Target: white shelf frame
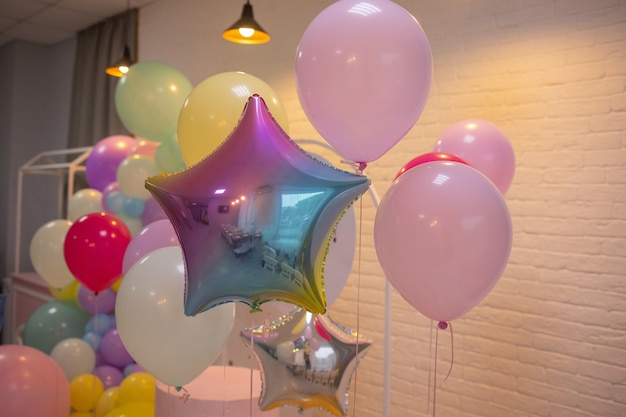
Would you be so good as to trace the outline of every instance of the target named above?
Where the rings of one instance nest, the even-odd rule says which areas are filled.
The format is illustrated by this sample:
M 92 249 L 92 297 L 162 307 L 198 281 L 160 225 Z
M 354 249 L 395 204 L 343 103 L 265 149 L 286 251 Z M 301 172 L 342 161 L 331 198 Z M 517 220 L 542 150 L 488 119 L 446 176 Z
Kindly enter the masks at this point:
M 19 274 L 20 270 L 22 223 L 22 210 L 23 182 L 25 174 L 48 175 L 56 175 L 58 178 L 58 218 L 66 218 L 66 214 L 63 210 L 69 200 L 74 194 L 75 182 L 75 175 L 79 172 L 84 172 L 86 168 L 84 164 L 88 157 L 93 147 L 81 147 L 75 148 L 41 152 L 21 166 L 18 171 L 17 199 L 16 208 L 16 223 L 14 269 L 14 274 Z M 67 194 L 64 199 L 64 185 L 67 177 Z M 64 162 L 59 162 L 57 160 L 64 157 L 68 160 Z

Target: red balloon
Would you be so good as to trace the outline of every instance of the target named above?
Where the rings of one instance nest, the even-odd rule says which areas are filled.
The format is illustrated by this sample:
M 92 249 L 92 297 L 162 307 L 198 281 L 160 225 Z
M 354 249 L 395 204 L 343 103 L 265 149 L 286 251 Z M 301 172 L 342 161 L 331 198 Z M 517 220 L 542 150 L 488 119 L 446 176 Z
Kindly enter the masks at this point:
M 102 212 L 88 214 L 78 219 L 68 230 L 64 243 L 64 256 L 69 269 L 79 282 L 92 291 L 98 292 L 110 287 L 121 276 L 123 260 L 126 249 L 132 238 L 130 231 L 120 219 L 110 214 Z
M 453 154 L 441 152 L 430 152 L 418 156 L 414 158 L 402 167 L 400 171 L 397 173 L 392 182 L 405 172 L 414 167 L 428 162 L 443 161 L 457 162 L 462 164 L 469 165 L 467 162 L 458 156 Z

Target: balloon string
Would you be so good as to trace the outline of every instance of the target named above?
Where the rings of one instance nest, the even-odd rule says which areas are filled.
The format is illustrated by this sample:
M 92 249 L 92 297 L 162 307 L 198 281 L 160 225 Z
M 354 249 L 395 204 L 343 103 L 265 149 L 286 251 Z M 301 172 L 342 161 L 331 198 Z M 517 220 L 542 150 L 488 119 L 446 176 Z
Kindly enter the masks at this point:
M 436 405 L 437 383 L 437 371 L 438 349 L 438 341 L 439 325 L 436 329 L 435 338 L 435 351 L 434 364 L 433 387 L 433 417 L 436 417 Z
M 429 341 L 429 360 L 428 381 L 428 385 L 427 406 L 426 413 L 428 414 L 430 410 L 432 384 L 431 386 L 432 376 L 432 369 L 433 355 L 432 351 L 433 341 L 433 321 L 431 320 L 430 332 Z
M 250 417 L 252 417 L 253 405 L 253 373 L 254 371 L 253 366 L 250 366 L 250 390 L 249 411 Z M 252 323 L 250 335 L 250 357 L 253 358 L 254 356 L 254 320 L 252 320 Z
M 226 387 L 226 348 L 222 353 L 222 358 L 223 376 L 222 397 L 222 417 L 225 417 L 226 401 L 226 397 L 225 393 Z
M 438 328 L 444 330 L 447 328 L 451 329 L 450 330 L 451 350 L 451 359 L 450 366 L 446 375 L 444 379 L 441 383 L 440 386 L 442 386 L 447 380 L 451 373 L 454 362 L 454 342 L 452 324 L 451 322 L 443 322 L 443 321 L 438 323 Z
M 359 198 L 359 237 L 357 261 L 357 295 L 356 318 L 357 322 L 356 329 L 355 369 L 354 373 L 353 408 L 353 417 L 356 415 L 357 395 L 357 382 L 358 380 L 357 375 L 359 364 L 359 348 L 360 326 L 360 300 L 361 278 L 362 243 L 363 205 L 363 199 Z

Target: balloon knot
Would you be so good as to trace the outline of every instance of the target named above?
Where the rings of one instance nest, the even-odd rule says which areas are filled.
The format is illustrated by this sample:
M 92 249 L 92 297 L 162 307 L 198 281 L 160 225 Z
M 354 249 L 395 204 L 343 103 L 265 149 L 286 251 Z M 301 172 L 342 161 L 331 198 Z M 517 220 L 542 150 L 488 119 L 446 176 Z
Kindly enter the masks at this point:
M 190 396 L 190 393 L 185 388 L 181 386 L 177 386 L 176 389 L 177 392 L 183 391 L 183 393 L 180 398 L 180 400 L 182 403 L 186 403 L 188 400 Z
M 444 321 L 439 321 L 438 325 L 439 329 L 444 330 L 446 330 L 448 327 L 448 323 Z
M 367 163 L 365 162 L 357 162 L 346 160 L 342 160 L 339 162 L 346 164 L 348 164 L 354 166 L 357 172 L 357 173 L 362 174 L 362 173 L 365 169 L 367 167 Z

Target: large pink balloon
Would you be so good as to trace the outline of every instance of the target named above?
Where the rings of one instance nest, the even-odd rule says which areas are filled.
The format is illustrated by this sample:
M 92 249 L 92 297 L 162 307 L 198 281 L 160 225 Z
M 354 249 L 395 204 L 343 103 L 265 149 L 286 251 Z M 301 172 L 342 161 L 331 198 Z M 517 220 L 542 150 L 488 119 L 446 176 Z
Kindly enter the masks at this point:
M 432 77 L 432 54 L 426 35 L 415 18 L 398 4 L 388 0 L 343 0 L 334 3 L 320 13 L 305 30 L 297 49 L 295 66 L 297 91 L 304 111 L 315 128 L 343 157 L 355 162 L 370 162 L 379 158 L 398 142 L 414 125 L 423 111 L 429 93 Z
M 393 184 L 381 200 L 375 220 L 374 240 L 378 258 L 390 282 L 409 303 L 427 317 L 439 321 L 450 321 L 463 316 L 482 300 L 496 284 L 505 268 L 511 250 L 512 232 L 510 215 L 502 195 L 490 180 L 477 170 L 467 165 L 455 162 L 430 162 L 412 168 L 401 175 Z
M 446 128 L 439 138 L 434 148 L 434 152 L 447 152 L 458 156 L 488 177 L 498 188 L 504 196 L 512 182 L 515 169 L 515 157 L 512 145 L 502 131 L 495 125 L 487 121 L 476 119 L 469 119 L 457 122 Z
M 70 395 L 69 384 L 62 368 L 48 355 L 37 349 L 22 345 L 0 345 L 0 416 L 30 416 L 67 417 L 70 412 Z

